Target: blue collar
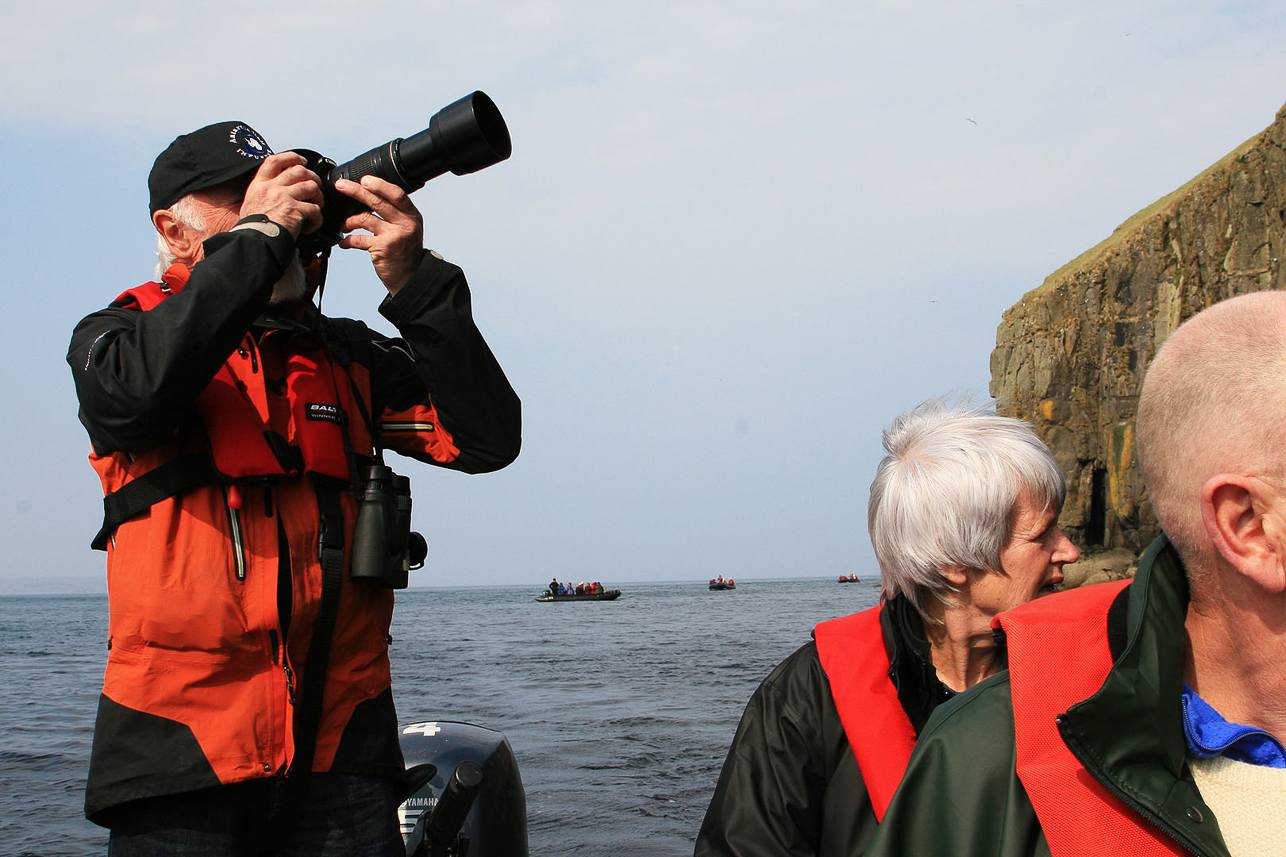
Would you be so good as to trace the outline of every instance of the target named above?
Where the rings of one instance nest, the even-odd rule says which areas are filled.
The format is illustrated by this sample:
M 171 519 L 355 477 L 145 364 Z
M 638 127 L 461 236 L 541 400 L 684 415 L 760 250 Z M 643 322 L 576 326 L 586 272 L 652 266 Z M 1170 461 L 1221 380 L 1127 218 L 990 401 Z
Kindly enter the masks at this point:
M 1233 760 L 1273 768 L 1286 768 L 1286 749 L 1273 735 L 1259 728 L 1229 722 L 1190 688 L 1185 683 L 1181 697 L 1185 732 L 1190 753 L 1199 758 L 1206 759 L 1223 755 Z

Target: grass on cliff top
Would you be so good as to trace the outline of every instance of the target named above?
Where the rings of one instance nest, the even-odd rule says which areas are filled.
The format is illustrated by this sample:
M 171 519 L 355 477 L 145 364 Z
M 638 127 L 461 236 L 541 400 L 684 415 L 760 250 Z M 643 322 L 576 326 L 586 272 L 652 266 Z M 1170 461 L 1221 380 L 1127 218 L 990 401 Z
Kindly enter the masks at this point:
M 1228 166 L 1235 160 L 1259 144 L 1267 129 L 1243 143 L 1223 158 L 1177 189 L 1136 213 L 1114 229 L 1108 238 L 1081 254 L 1048 276 L 1036 291 L 1050 290 L 1079 271 L 1089 267 L 1090 263 L 1117 249 L 1128 241 L 1142 224 L 1163 213 L 1168 212 L 1209 176 L 1219 170 Z

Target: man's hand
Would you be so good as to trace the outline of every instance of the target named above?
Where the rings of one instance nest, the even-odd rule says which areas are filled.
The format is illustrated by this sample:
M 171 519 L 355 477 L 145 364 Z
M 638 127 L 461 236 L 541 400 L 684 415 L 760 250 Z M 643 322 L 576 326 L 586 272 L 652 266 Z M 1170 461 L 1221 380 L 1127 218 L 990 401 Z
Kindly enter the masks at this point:
M 240 211 L 241 218 L 251 214 L 262 214 L 291 233 L 297 239 L 301 233 L 311 232 L 321 225 L 323 196 L 319 176 L 306 167 L 307 160 L 296 152 L 285 152 L 267 157 L 247 188 Z
M 339 243 L 339 247 L 360 249 L 369 252 L 377 274 L 391 295 L 395 295 L 418 268 L 424 256 L 422 216 L 405 191 L 394 184 L 370 175 L 362 177 L 360 184 L 346 179 L 337 180 L 335 186 L 338 191 L 362 203 L 372 210 L 350 216 L 342 227 L 346 233 L 364 229 L 368 234 L 347 234 Z

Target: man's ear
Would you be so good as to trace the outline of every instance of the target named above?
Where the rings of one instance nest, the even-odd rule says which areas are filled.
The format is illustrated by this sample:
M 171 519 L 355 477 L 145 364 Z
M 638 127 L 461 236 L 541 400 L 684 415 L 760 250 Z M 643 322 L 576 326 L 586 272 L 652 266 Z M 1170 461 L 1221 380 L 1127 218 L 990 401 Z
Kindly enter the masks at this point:
M 152 221 L 157 231 L 166 242 L 176 260 L 190 266 L 194 263 L 200 243 L 198 234 L 180 223 L 169 210 L 162 209 L 152 214 Z
M 1202 511 L 1205 528 L 1213 544 L 1225 561 L 1240 573 L 1270 592 L 1286 592 L 1286 556 L 1282 553 L 1286 544 L 1286 523 L 1281 517 L 1280 503 L 1268 485 L 1257 478 L 1232 474 L 1219 474 L 1209 479 L 1202 488 Z

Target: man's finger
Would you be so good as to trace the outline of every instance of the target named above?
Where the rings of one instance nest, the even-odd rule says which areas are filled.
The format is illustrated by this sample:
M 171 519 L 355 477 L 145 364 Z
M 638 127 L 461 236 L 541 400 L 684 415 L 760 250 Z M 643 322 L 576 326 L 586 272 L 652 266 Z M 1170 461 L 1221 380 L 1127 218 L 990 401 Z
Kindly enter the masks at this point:
M 397 212 L 412 216 L 418 216 L 418 212 L 403 189 L 396 185 L 374 176 L 363 176 L 360 184 L 344 178 L 336 182 L 336 189 L 358 201 L 385 217 L 392 213 Z
M 268 156 L 263 162 L 256 173 L 256 179 L 267 180 L 277 176 L 294 166 L 301 165 L 306 165 L 307 161 L 304 157 L 295 152 L 285 152 Z
M 342 227 L 343 233 L 351 233 L 360 230 L 365 230 L 373 234 L 375 233 L 376 229 L 383 225 L 384 221 L 370 212 L 361 212 L 349 216 L 345 221 Z

